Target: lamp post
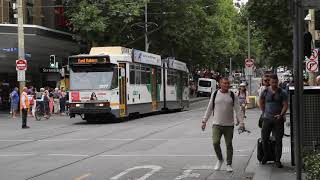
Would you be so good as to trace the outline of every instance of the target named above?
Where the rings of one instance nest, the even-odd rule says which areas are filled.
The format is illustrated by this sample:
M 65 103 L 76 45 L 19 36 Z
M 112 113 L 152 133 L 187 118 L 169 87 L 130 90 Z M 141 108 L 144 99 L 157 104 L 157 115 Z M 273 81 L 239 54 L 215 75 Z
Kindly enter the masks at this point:
M 24 30 L 23 26 L 24 22 L 23 23 L 24 18 L 23 9 L 23 0 L 17 0 L 18 6 L 18 59 L 20 59 L 25 60 L 24 37 Z M 22 88 L 25 87 L 26 84 L 25 79 L 20 79 L 19 84 L 19 88 L 21 93 L 22 92 Z M 20 73 L 24 74 L 25 76 L 25 71 L 19 72 L 17 70 L 17 74 Z

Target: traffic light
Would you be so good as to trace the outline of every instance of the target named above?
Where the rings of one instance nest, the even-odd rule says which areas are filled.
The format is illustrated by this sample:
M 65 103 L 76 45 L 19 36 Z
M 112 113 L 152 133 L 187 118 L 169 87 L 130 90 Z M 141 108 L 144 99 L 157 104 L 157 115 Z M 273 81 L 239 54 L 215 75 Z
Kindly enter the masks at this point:
M 50 57 L 49 64 L 50 68 L 55 68 L 56 66 L 56 59 L 55 61 L 56 57 L 55 55 L 50 55 Z
M 310 58 L 312 51 L 312 38 L 313 38 L 311 33 L 307 30 L 306 31 L 304 34 L 304 56 L 308 58 Z

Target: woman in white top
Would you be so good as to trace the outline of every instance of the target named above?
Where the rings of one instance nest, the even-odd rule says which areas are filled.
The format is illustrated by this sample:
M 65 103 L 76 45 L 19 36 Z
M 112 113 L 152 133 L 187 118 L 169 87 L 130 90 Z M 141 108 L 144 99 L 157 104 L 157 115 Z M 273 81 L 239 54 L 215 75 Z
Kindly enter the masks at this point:
M 243 116 L 245 119 L 246 117 L 246 107 L 249 102 L 249 94 L 246 88 L 246 84 L 245 83 L 241 83 L 240 86 L 239 90 L 237 94 L 239 100 L 240 108 L 241 112 L 242 110 Z

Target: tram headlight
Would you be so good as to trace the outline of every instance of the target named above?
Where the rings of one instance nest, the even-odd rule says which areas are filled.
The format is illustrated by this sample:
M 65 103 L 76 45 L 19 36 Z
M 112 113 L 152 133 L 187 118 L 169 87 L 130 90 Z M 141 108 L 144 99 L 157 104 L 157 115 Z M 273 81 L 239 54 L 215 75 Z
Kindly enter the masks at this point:
M 75 104 L 76 107 L 80 107 L 82 105 L 78 104 Z

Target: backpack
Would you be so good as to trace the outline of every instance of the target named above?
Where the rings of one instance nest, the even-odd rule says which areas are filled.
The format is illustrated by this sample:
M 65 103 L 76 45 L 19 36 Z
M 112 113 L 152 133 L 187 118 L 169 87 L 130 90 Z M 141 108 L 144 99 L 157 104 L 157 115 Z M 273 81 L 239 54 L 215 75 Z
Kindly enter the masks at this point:
M 216 90 L 213 95 L 213 111 L 215 107 L 215 101 L 217 94 L 219 90 Z M 230 95 L 232 99 L 233 103 L 233 107 L 234 106 L 235 96 L 234 92 L 232 91 L 230 91 Z

